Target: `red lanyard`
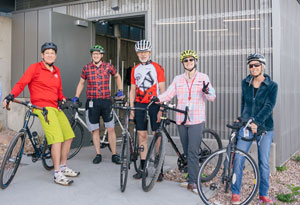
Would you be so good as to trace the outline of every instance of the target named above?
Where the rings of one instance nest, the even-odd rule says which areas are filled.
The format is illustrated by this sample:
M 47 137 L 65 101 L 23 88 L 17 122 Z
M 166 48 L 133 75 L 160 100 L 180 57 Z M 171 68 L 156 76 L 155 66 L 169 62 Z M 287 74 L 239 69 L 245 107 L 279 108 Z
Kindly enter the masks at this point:
M 191 98 L 191 90 L 195 79 L 197 75 L 197 73 L 196 73 L 192 81 L 191 86 L 190 88 L 188 82 L 185 78 L 187 85 L 187 86 L 189 90 L 189 95 L 188 99 L 190 102 Z

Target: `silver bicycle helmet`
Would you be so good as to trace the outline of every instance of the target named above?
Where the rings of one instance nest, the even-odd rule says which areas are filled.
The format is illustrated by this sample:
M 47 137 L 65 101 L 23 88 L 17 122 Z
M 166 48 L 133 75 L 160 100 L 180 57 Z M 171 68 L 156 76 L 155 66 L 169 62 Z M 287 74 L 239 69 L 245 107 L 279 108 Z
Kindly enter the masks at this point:
M 136 42 L 135 46 L 135 50 L 136 52 L 147 51 L 151 51 L 152 47 L 151 43 L 149 41 L 145 40 L 141 40 L 137 42 Z
M 252 53 L 254 54 L 250 54 L 247 59 L 247 64 L 248 64 L 252 61 L 258 61 L 263 64 L 265 65 L 266 64 L 266 60 L 264 56 L 262 54 L 258 53 Z

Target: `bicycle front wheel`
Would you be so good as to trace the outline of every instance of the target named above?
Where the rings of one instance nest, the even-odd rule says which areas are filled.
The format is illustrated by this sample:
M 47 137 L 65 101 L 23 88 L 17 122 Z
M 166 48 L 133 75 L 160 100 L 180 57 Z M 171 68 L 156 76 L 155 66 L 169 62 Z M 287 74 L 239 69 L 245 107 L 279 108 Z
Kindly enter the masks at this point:
M 222 149 L 222 144 L 221 140 L 219 136 L 214 130 L 210 129 L 204 129 L 202 133 L 203 133 L 202 137 L 203 135 L 202 141 L 200 145 L 199 154 L 199 163 L 200 167 L 201 165 L 205 160 L 207 158 L 214 152 L 218 150 Z M 222 160 L 222 155 L 219 155 L 219 157 L 216 162 L 216 165 L 212 171 L 209 175 L 202 176 L 202 181 L 208 181 L 215 177 L 217 173 L 221 166 Z
M 42 164 L 45 169 L 50 171 L 51 170 L 55 167 L 54 166 L 51 154 L 51 145 L 48 145 L 48 144 L 45 136 L 44 140 L 42 154 Z
M 237 179 L 235 173 L 233 173 L 234 166 L 238 165 L 244 168 L 242 169 L 243 177 L 241 183 L 240 195 L 241 205 L 249 204 L 255 195 L 258 189 L 259 179 L 259 174 L 257 166 L 255 162 L 251 156 L 243 151 L 237 149 L 231 152 L 229 158 L 232 158 L 228 161 L 235 161 L 232 159 L 238 157 L 240 161 L 237 164 L 233 163 L 229 164 L 227 160 L 224 160 L 224 166 L 221 167 L 216 174 L 210 181 L 204 182 L 202 179 L 203 176 L 208 176 L 214 171 L 218 161 L 220 157 L 226 158 L 226 148 L 215 152 L 206 159 L 201 166 L 198 174 L 197 185 L 198 192 L 200 197 L 205 204 L 225 204 L 231 202 L 231 192 L 227 192 L 227 186 L 237 182 Z M 227 167 L 229 168 L 225 170 L 223 167 Z
M 141 171 L 140 158 L 140 154 L 139 139 L 136 128 L 134 126 L 133 134 L 133 138 L 132 136 L 133 142 L 133 153 L 131 158 L 134 163 L 135 170 L 136 172 L 140 172 Z
M 7 188 L 13 179 L 16 173 L 20 163 L 23 154 L 25 137 L 25 133 L 24 132 L 20 132 L 15 135 L 8 148 L 3 159 L 2 166 L 1 164 L 0 179 L 0 184 L 2 189 L 3 189 Z
M 128 171 L 130 164 L 130 147 L 129 142 L 130 138 L 129 133 L 126 133 L 124 137 L 123 138 L 122 146 L 121 150 L 121 154 L 120 159 L 121 157 L 120 175 L 120 186 L 121 192 L 124 192 L 126 188 L 127 181 L 128 175 Z
M 83 142 L 83 132 L 84 132 L 82 127 L 81 124 L 78 123 L 78 121 L 73 121 L 71 124 L 72 128 L 74 132 L 75 136 L 72 141 L 71 147 L 68 155 L 68 159 L 70 159 L 76 155 L 80 150 L 82 148 Z
M 150 145 L 146 158 L 145 163 L 142 174 L 142 187 L 145 192 L 146 192 L 150 191 L 153 187 L 159 175 L 164 160 L 165 154 L 165 137 L 163 132 L 156 132 Z

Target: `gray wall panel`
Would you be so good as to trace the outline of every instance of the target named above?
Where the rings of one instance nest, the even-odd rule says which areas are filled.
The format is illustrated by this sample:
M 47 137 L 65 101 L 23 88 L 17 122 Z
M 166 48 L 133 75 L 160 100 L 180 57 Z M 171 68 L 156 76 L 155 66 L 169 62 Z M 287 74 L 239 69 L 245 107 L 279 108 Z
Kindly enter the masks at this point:
M 52 41 L 52 37 L 51 28 L 52 24 L 51 23 L 51 9 L 45 9 L 41 10 L 38 10 L 38 38 L 37 40 L 38 44 L 38 48 L 39 48 L 46 42 Z
M 12 57 L 12 64 L 11 83 L 11 87 L 13 87 L 23 74 L 24 70 L 24 24 L 25 20 L 24 13 L 20 13 L 18 14 L 14 14 L 12 18 Z M 17 55 L 17 60 L 13 57 Z M 23 92 L 22 94 L 18 97 L 23 97 Z
M 25 13 L 25 49 L 24 58 L 25 56 L 24 65 L 24 73 L 28 66 L 38 61 L 38 54 L 39 54 L 37 46 L 37 11 L 31 11 L 33 12 L 29 12 Z M 24 91 L 24 97 L 27 97 L 31 96 L 29 94 L 28 86 Z
M 300 5 L 297 1 L 291 0 L 283 1 L 275 0 L 273 1 L 274 7 L 273 14 L 274 29 L 273 33 L 274 39 L 274 74 L 279 86 L 279 92 L 278 97 L 279 101 L 277 104 L 275 114 L 277 118 L 276 125 L 277 131 L 274 139 L 279 142 L 277 146 L 277 152 L 282 154 L 277 155 L 276 162 L 278 164 L 282 164 L 293 154 L 300 148 L 300 140 L 299 136 L 300 128 L 299 124 L 300 118 L 300 111 L 298 107 L 300 99 L 300 89 L 298 84 L 300 73 L 300 29 L 299 25 L 300 13 Z

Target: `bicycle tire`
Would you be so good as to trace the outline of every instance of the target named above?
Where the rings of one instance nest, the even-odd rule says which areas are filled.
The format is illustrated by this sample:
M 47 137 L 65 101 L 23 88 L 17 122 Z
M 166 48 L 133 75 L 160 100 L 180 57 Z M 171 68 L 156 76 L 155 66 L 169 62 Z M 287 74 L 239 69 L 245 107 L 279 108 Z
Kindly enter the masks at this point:
M 0 179 L 0 184 L 2 189 L 6 189 L 9 185 L 13 179 L 18 169 L 20 162 L 21 161 L 24 149 L 25 134 L 24 132 L 20 132 L 15 135 L 8 148 L 3 159 L 2 166 L 1 164 Z
M 140 172 L 141 168 L 140 161 L 140 154 L 139 143 L 139 139 L 136 128 L 134 128 L 133 133 L 133 138 L 132 136 L 133 142 L 133 149 L 132 162 L 133 160 L 135 170 L 137 173 Z
M 75 121 L 72 122 L 71 125 L 74 132 L 75 136 L 72 141 L 72 142 L 68 156 L 68 160 L 72 158 L 79 152 L 83 145 L 83 132 L 84 134 L 83 128 L 79 122 L 75 120 Z
M 203 182 L 201 176 L 206 174 L 206 172 L 210 172 L 212 166 L 214 166 L 219 155 L 226 155 L 226 148 L 215 152 L 208 157 L 202 164 L 198 173 L 197 182 L 197 187 L 199 195 L 201 199 L 204 203 L 208 205 L 215 204 L 220 204 L 231 201 L 231 193 L 217 194 L 221 192 L 225 192 L 226 183 L 223 183 L 227 180 L 230 182 L 226 184 L 230 184 L 236 180 L 234 176 L 231 175 L 232 169 L 230 165 L 231 172 L 228 173 L 224 172 L 224 168 L 220 169 L 222 171 L 218 173 L 214 178 L 207 182 Z M 231 152 L 231 155 L 234 154 L 237 156 L 237 154 L 244 157 L 246 170 L 243 170 L 243 182 L 241 188 L 241 192 L 240 196 L 241 201 L 241 205 L 249 204 L 257 192 L 260 179 L 258 167 L 252 157 L 247 153 L 241 150 L 237 149 Z
M 152 140 L 149 148 L 147 154 L 142 174 L 142 187 L 145 192 L 147 192 L 151 190 L 156 182 L 161 170 L 163 163 L 165 155 L 165 145 L 166 141 L 165 138 L 166 138 L 164 133 L 162 132 L 156 132 Z M 158 149 L 158 156 L 156 152 L 155 154 L 157 148 L 155 143 L 159 143 L 159 139 L 160 141 L 160 145 Z
M 130 148 L 129 143 L 130 137 L 128 133 L 127 132 L 123 138 L 122 146 L 121 150 L 121 154 L 120 159 L 121 159 L 120 172 L 120 186 L 121 192 L 124 192 L 126 188 L 127 181 L 128 175 L 128 171 L 130 164 Z
M 44 138 L 44 140 L 42 152 L 42 164 L 45 169 L 49 171 L 53 169 L 54 167 L 54 166 L 51 154 L 51 145 L 48 145 L 46 138 Z
M 199 166 L 200 164 L 200 167 L 204 160 L 214 152 L 218 150 L 222 149 L 222 142 L 219 136 L 214 130 L 206 128 L 206 129 L 203 130 L 202 135 L 203 137 L 200 145 L 199 154 Z M 202 177 L 202 179 L 201 180 L 205 182 L 211 180 L 216 174 L 219 170 L 221 166 L 222 162 L 222 156 L 219 157 L 221 158 L 219 158 L 216 166 L 214 171 L 208 176 Z

